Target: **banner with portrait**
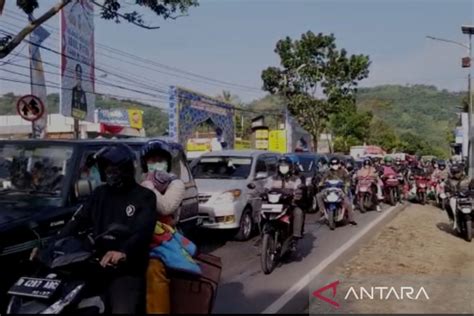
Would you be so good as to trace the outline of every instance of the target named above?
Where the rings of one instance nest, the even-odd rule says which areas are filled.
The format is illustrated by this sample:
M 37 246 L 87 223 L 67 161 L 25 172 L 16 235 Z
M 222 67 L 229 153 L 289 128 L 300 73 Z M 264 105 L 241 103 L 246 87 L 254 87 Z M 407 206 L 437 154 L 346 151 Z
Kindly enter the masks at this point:
M 94 19 L 94 11 L 92 2 L 89 0 L 74 0 L 61 10 L 60 26 L 61 34 L 61 84 L 60 102 L 61 112 L 64 116 L 71 117 L 81 120 L 94 122 L 95 98 L 95 74 L 94 70 L 95 64 Z

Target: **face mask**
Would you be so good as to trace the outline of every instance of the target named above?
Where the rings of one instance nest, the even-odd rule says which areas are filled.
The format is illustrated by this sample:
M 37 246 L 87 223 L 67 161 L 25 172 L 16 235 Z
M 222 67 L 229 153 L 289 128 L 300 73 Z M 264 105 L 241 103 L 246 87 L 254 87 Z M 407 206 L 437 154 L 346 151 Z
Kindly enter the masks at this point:
M 167 172 L 168 170 L 168 164 L 165 160 L 164 162 L 160 162 L 152 163 L 147 165 L 148 167 L 149 172 L 158 171 L 162 171 Z
M 123 186 L 123 180 L 119 173 L 106 173 L 106 181 L 107 185 L 108 185 L 115 188 L 119 188 Z
M 331 169 L 336 170 L 338 170 L 340 166 L 338 165 L 333 165 L 332 164 Z
M 280 166 L 279 169 L 280 173 L 284 175 L 288 174 L 289 170 L 289 166 Z
M 366 169 L 370 168 L 370 165 L 364 165 L 365 170 Z

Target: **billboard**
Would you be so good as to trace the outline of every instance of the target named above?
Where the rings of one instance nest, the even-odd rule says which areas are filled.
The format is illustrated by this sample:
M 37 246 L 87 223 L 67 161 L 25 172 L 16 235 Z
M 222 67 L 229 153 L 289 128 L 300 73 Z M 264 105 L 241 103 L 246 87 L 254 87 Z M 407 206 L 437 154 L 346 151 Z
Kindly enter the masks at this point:
M 81 120 L 94 122 L 95 98 L 95 75 L 94 70 L 95 60 L 94 49 L 95 51 L 94 34 L 94 11 L 93 6 L 90 0 L 74 0 L 61 10 L 60 26 L 61 34 L 61 87 L 60 100 L 61 114 L 68 117 L 72 117 Z

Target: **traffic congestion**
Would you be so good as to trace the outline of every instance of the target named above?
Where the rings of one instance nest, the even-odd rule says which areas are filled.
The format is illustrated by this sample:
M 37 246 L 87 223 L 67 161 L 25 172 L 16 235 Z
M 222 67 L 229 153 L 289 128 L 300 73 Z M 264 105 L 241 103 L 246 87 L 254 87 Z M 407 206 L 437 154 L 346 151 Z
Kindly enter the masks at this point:
M 0 316 L 20 314 L 291 314 L 474 314 L 474 253 L 472 249 L 474 209 L 474 94 L 471 82 L 473 21 L 473 0 L 402 1 L 189 0 L 0 0 Z
M 3 281 L 3 307 L 10 313 L 58 312 L 84 308 L 98 308 L 103 312 L 103 302 L 84 307 L 82 303 L 104 291 L 110 295 L 112 312 L 131 311 L 146 297 L 148 313 L 211 312 L 219 285 L 221 271 L 226 269 L 217 256 L 200 252 L 193 239 L 200 240 L 201 248 L 207 248 L 200 236 L 211 230 L 242 243 L 241 251 L 252 251 L 253 244 L 247 241 L 256 235 L 259 240 L 260 269 L 265 274 L 276 273 L 280 264 L 291 265 L 291 257 L 298 252 L 299 244 L 305 233 L 305 216 L 317 217 L 336 235 L 348 225 L 358 225 L 353 213 L 384 212 L 385 205 L 395 206 L 400 203 L 433 203 L 445 211 L 453 227 L 463 239 L 471 242 L 472 234 L 471 183 L 467 181 L 464 161 L 429 160 L 404 154 L 358 157 L 339 155 L 321 155 L 304 152 L 281 154 L 265 151 L 223 151 L 204 154 L 189 164 L 180 145 L 157 139 L 138 141 L 1 141 L 1 204 L 5 210 L 1 218 Z M 172 296 L 177 294 L 173 281 L 182 287 L 203 273 L 200 282 L 210 287 L 194 296 L 187 307 L 176 305 Z M 47 306 L 48 299 L 60 284 L 64 286 L 59 302 Z M 138 290 L 142 281 L 138 275 L 146 273 L 146 293 Z M 29 288 L 17 279 L 36 285 Z M 102 277 L 96 285 L 96 272 Z M 23 291 L 29 291 L 30 296 L 25 299 Z

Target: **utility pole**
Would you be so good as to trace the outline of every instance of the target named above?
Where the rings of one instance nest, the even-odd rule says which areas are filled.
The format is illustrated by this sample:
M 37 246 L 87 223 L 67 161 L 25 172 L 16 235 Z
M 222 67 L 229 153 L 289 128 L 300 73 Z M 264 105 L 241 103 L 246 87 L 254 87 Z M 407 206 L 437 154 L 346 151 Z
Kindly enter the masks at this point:
M 438 41 L 445 42 L 457 45 L 467 49 L 468 55 L 466 59 L 466 64 L 463 58 L 462 68 L 469 68 L 468 73 L 468 98 L 469 102 L 468 119 L 468 134 L 467 136 L 469 140 L 468 155 L 469 171 L 468 173 L 471 180 L 474 176 L 474 136 L 473 103 L 471 77 L 472 46 L 472 36 L 474 33 L 474 25 L 464 25 L 461 27 L 463 34 L 469 35 L 469 40 L 467 45 L 456 41 L 431 36 L 427 36 L 429 39 Z
M 474 132 L 473 107 L 472 86 L 471 81 L 472 47 L 472 36 L 474 33 L 474 25 L 463 25 L 461 28 L 463 33 L 469 36 L 468 48 L 469 70 L 468 76 L 469 110 L 468 118 L 469 124 L 469 155 L 468 160 L 469 166 L 469 170 L 468 174 L 470 179 L 473 179 L 474 173 Z

